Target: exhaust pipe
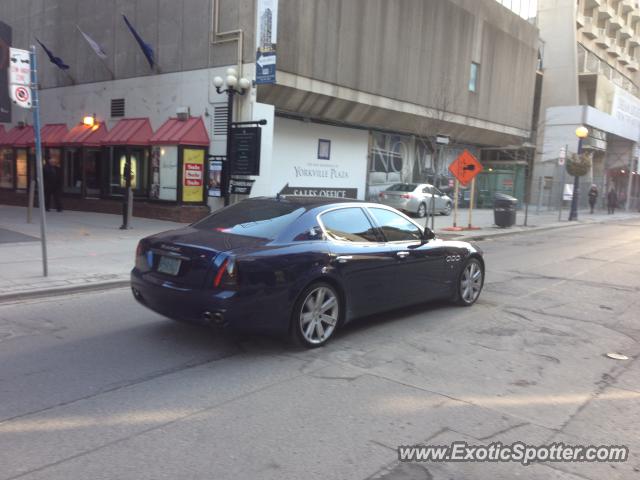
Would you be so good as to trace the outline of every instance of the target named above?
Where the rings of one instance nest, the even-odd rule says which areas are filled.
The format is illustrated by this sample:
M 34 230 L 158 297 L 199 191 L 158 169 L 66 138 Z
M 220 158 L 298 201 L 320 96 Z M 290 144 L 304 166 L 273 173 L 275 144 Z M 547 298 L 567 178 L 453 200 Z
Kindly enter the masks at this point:
M 222 324 L 223 324 L 223 316 L 221 313 L 217 312 L 211 312 L 207 311 L 202 314 L 204 322 L 207 324 L 218 326 Z

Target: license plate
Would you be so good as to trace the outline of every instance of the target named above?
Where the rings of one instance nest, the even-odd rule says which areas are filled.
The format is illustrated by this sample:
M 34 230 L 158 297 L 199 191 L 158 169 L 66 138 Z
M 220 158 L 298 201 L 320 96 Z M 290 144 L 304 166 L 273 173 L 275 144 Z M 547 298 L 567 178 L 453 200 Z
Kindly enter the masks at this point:
M 174 276 L 178 274 L 181 264 L 181 260 L 171 257 L 165 256 L 161 256 L 158 266 L 158 272 L 163 273 Z

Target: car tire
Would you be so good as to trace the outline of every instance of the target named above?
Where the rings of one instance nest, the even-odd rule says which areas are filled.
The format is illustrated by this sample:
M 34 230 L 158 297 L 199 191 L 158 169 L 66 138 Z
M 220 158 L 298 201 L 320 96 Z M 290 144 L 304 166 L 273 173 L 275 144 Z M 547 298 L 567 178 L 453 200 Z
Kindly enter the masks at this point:
M 470 306 L 474 304 L 479 297 L 483 287 L 485 274 L 482 262 L 474 257 L 470 257 L 465 263 L 459 274 L 456 284 L 454 298 L 454 302 L 462 306 Z
M 325 282 L 315 282 L 307 287 L 299 296 L 292 311 L 291 322 L 291 337 L 295 344 L 307 348 L 315 348 L 325 345 L 340 325 L 343 311 L 343 303 L 337 290 L 331 285 Z M 315 306 L 319 299 L 320 306 Z
M 449 201 L 446 205 L 444 212 L 443 210 L 442 213 L 443 215 L 448 216 L 451 214 L 452 209 L 452 205 Z
M 426 205 L 425 203 L 421 203 L 418 208 L 417 212 L 416 213 L 417 218 L 422 218 L 426 217 L 427 210 Z

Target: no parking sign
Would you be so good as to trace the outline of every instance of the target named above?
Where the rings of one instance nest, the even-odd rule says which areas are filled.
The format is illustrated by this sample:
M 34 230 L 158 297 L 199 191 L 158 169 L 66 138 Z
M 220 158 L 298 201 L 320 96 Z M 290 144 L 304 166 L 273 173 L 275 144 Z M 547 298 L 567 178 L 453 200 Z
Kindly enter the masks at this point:
M 10 90 L 10 94 L 12 101 L 22 108 L 31 108 L 32 104 L 31 85 L 31 65 L 30 52 L 25 50 L 10 48 L 9 76 Z
M 13 101 L 19 106 L 23 108 L 31 108 L 32 104 L 31 97 L 31 91 L 30 87 L 26 86 L 18 85 L 10 85 L 10 95 Z

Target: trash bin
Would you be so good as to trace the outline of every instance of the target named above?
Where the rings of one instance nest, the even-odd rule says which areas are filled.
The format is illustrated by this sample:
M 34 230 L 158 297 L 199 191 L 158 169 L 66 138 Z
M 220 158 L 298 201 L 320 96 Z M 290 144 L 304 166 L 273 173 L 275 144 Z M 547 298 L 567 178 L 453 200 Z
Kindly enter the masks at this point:
M 513 226 L 516 221 L 516 208 L 518 200 L 511 196 L 501 193 L 497 193 L 494 198 L 494 221 L 495 225 L 505 228 Z

